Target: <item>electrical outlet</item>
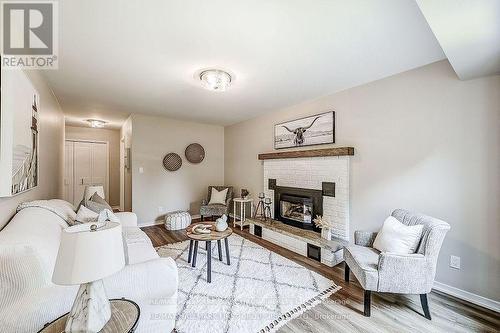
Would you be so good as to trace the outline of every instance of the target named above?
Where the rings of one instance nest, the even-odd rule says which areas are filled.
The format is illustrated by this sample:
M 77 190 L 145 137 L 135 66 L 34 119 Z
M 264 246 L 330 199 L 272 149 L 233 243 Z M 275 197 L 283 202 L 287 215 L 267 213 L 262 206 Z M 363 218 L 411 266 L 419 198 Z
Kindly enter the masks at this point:
M 457 256 L 451 255 L 450 258 L 450 262 L 449 266 L 456 269 L 460 269 L 460 264 L 461 258 Z
M 144 173 L 144 168 L 143 167 L 139 167 L 139 173 L 142 174 Z
M 158 212 L 161 213 L 163 213 L 164 209 L 162 206 L 159 206 L 158 208 Z

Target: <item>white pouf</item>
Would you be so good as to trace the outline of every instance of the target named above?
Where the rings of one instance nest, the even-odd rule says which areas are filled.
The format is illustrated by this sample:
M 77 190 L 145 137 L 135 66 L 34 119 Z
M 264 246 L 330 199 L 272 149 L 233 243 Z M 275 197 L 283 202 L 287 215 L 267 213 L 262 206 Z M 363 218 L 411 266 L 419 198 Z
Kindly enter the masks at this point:
M 165 219 L 165 228 L 168 230 L 178 230 L 187 228 L 191 223 L 191 216 L 188 212 L 180 211 L 176 211 L 178 212 L 174 212 L 166 214 Z

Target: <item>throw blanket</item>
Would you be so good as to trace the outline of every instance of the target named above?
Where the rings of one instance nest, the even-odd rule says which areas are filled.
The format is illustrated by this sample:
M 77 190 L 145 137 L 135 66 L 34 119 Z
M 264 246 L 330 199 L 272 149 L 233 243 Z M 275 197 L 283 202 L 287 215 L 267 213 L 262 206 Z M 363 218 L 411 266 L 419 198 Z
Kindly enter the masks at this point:
M 21 203 L 17 208 L 17 213 L 21 210 L 26 208 L 35 207 L 45 209 L 55 214 L 65 221 L 70 226 L 75 224 L 75 219 L 76 215 L 73 209 L 74 209 L 73 205 L 66 201 L 58 199 L 52 199 L 50 200 L 38 200 L 27 202 Z

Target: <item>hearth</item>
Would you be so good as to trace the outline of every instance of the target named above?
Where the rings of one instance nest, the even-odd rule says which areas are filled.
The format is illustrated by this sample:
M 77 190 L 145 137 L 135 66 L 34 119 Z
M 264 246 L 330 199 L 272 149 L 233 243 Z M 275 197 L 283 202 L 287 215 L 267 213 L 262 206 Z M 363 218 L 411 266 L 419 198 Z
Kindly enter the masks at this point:
M 320 232 L 320 229 L 314 226 L 313 221 L 316 215 L 323 215 L 323 195 L 321 190 L 317 190 L 302 188 L 274 186 L 274 205 L 275 219 L 289 225 L 304 229 Z

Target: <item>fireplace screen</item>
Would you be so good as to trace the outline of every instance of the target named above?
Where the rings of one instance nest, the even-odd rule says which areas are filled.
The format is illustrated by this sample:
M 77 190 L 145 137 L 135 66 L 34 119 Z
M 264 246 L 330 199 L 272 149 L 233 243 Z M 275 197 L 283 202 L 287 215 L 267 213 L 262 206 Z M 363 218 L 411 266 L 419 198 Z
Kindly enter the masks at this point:
M 311 198 L 307 198 L 295 196 L 287 195 L 281 195 L 280 206 L 280 213 L 281 217 L 303 223 L 312 223 L 313 202 Z

